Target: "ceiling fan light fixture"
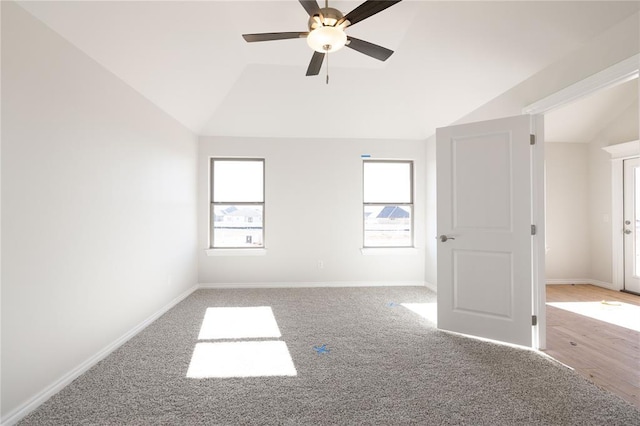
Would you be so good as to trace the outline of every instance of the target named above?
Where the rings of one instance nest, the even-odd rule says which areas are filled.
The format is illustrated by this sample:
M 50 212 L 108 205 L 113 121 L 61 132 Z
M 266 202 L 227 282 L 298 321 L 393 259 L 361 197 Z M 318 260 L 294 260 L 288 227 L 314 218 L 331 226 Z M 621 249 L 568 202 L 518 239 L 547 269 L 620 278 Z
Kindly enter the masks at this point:
M 321 26 L 311 31 L 307 37 L 307 43 L 313 50 L 322 53 L 327 53 L 334 52 L 344 47 L 347 41 L 347 37 L 345 33 L 341 28 L 329 26 Z

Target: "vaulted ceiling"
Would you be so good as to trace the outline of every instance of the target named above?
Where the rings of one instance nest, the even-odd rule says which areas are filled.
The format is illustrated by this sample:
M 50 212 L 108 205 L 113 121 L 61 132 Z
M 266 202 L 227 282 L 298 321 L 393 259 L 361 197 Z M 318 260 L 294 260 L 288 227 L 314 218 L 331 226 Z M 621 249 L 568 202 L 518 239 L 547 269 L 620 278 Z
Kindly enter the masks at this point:
M 640 119 L 638 115 L 638 77 L 630 81 L 597 92 L 572 103 L 545 114 L 545 140 L 551 142 L 590 143 L 598 133 L 613 122 L 621 114 L 628 110 L 635 111 L 636 128 Z
M 298 1 L 237 1 L 41 2 L 19 2 L 21 6 L 191 130 L 202 135 L 292 137 L 387 138 L 420 139 L 430 136 L 436 127 L 446 125 L 510 89 L 638 11 L 639 2 L 568 2 L 516 1 L 510 2 L 404 1 L 347 29 L 348 34 L 392 49 L 396 52 L 384 63 L 346 48 L 329 56 L 330 83 L 325 85 L 324 68 L 318 77 L 304 77 L 312 52 L 303 39 L 248 43 L 240 36 L 244 33 L 306 31 L 308 15 Z M 347 13 L 361 2 L 331 0 L 328 5 Z

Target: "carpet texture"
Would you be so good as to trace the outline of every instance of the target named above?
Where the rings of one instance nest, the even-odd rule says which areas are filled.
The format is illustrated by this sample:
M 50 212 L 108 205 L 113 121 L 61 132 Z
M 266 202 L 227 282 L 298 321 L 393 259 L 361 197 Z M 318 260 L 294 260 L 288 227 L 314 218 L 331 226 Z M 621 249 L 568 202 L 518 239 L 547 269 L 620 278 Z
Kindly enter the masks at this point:
M 391 288 L 246 289 L 240 290 L 198 290 L 25 418 L 21 425 L 199 425 L 323 425 L 410 424 L 433 425 L 640 425 L 640 411 L 616 396 L 600 389 L 565 367 L 535 352 L 484 342 L 440 331 L 431 322 L 405 307 L 402 303 L 435 303 L 435 295 L 424 288 L 413 287 Z M 281 334 L 278 338 L 260 337 L 239 340 L 285 342 L 295 367 L 294 376 L 227 378 L 188 378 L 187 373 L 196 344 L 216 339 L 197 340 L 208 307 L 271 307 Z M 228 337 L 219 341 L 227 343 L 235 341 Z

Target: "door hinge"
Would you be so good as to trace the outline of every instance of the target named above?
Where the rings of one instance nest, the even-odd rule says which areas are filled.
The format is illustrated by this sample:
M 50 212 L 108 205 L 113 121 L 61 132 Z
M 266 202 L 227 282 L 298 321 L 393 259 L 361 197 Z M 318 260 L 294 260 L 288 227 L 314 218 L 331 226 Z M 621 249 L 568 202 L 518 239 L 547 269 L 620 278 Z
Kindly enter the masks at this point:
M 531 228 L 531 235 L 536 235 L 537 231 L 536 225 L 533 225 L 532 223 Z
M 532 326 L 537 326 L 538 324 L 538 320 L 536 315 L 532 315 Z
M 536 136 L 534 134 L 530 134 L 530 145 L 535 145 L 536 141 Z

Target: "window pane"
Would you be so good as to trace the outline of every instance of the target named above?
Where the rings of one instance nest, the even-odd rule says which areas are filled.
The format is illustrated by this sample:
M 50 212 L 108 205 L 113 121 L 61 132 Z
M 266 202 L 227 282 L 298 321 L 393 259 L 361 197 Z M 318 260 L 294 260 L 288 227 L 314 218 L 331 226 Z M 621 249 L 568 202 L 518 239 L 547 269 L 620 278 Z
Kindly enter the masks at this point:
M 412 211 L 412 206 L 383 205 L 385 206 L 364 206 L 364 247 L 412 247 L 411 219 Z
M 364 203 L 411 203 L 411 162 L 364 162 Z
M 214 160 L 213 171 L 213 202 L 264 202 L 263 189 L 263 171 L 264 161 L 233 160 Z
M 263 247 L 263 205 L 243 205 L 239 206 L 233 205 L 215 205 L 213 216 L 213 247 L 218 248 L 248 248 Z

